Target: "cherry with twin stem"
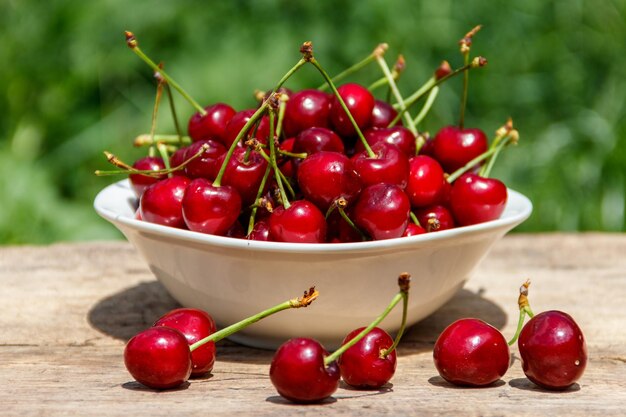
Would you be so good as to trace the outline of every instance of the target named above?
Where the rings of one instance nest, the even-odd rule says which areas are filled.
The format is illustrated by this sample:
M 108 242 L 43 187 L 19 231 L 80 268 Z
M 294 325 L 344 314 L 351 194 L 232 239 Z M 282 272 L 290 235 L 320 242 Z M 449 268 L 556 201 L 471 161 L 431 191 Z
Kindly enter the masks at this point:
M 389 366 L 380 366 L 377 357 L 390 358 L 400 340 L 406 323 L 406 310 L 410 280 L 410 274 L 402 273 L 398 280 L 400 290 L 380 316 L 334 352 L 329 355 L 319 342 L 312 339 L 302 338 L 291 339 L 279 347 L 275 354 L 270 367 L 270 379 L 279 394 L 290 401 L 298 403 L 313 403 L 320 402 L 332 395 L 338 387 L 340 375 L 344 373 L 356 372 L 355 380 L 367 380 L 371 382 L 372 377 L 361 373 L 358 368 L 373 365 L 378 368 L 375 372 L 375 385 L 384 385 L 393 374 L 389 372 Z M 384 320 L 391 311 L 402 299 L 404 301 L 403 320 L 400 330 L 393 344 L 375 352 L 357 344 Z M 343 354 L 348 354 L 350 358 L 342 370 L 338 362 Z M 346 353 L 353 349 L 352 353 Z

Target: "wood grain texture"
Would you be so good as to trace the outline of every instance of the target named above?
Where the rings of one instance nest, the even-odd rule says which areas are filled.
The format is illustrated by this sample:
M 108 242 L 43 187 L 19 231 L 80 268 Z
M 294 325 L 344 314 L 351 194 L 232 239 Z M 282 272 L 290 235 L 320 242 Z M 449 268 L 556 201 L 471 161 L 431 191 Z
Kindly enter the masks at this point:
M 125 341 L 177 304 L 154 278 L 131 246 L 123 242 L 64 244 L 40 247 L 0 247 L 0 416 L 117 416 L 127 414 L 159 416 L 184 415 L 327 415 L 349 416 L 362 415 L 495 416 L 611 416 L 623 415 L 626 398 L 626 234 L 541 234 L 508 236 L 496 245 L 468 283 L 448 305 L 410 329 L 399 348 L 398 370 L 391 384 L 381 391 L 355 391 L 342 386 L 325 405 L 293 406 L 278 397 L 267 376 L 272 352 L 246 348 L 226 341 L 219 344 L 217 362 L 211 377 L 193 381 L 178 391 L 158 392 L 148 390 L 133 381 L 124 368 L 122 357 Z M 515 346 L 514 363 L 505 377 L 492 388 L 462 389 L 448 385 L 437 374 L 432 361 L 432 347 L 440 331 L 458 317 L 479 317 L 500 328 L 508 339 L 513 333 L 517 318 L 516 294 L 519 286 L 527 277 L 532 280 L 530 300 L 535 312 L 550 309 L 564 309 L 576 319 L 586 335 L 590 360 L 585 375 L 571 391 L 557 393 L 542 391 L 529 382 L 522 373 Z

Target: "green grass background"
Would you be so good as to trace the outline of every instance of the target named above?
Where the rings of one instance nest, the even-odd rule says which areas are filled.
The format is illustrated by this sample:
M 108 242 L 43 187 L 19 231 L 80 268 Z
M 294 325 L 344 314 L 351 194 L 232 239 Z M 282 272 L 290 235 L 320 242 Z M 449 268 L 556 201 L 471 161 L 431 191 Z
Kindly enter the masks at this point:
M 536 207 L 532 216 L 517 231 L 625 231 L 626 130 L 626 2 L 622 0 L 520 1 L 403 1 L 397 0 L 347 1 L 135 1 L 117 0 L 77 1 L 3 0 L 0 4 L 0 244 L 44 243 L 62 240 L 108 239 L 121 236 L 93 212 L 92 201 L 97 191 L 115 179 L 93 176 L 93 170 L 108 168 L 101 152 L 106 149 L 131 162 L 142 153 L 130 146 L 135 135 L 149 131 L 154 89 L 150 70 L 124 46 L 123 30 L 134 30 L 144 51 L 165 64 L 169 72 L 203 104 L 224 100 L 240 110 L 253 105 L 252 91 L 271 87 L 299 58 L 298 48 L 303 41 L 313 41 L 317 59 L 334 74 L 368 54 L 378 42 L 389 42 L 388 61 L 403 53 L 408 66 L 399 87 L 407 95 L 428 78 L 441 60 L 448 59 L 454 67 L 461 65 L 457 42 L 474 24 L 485 25 L 475 39 L 472 52 L 489 58 L 489 66 L 471 73 L 467 125 L 481 128 L 491 135 L 511 115 L 522 136 L 518 147 L 508 149 L 499 159 L 493 175 L 530 197 Z M 445 84 L 423 128 L 433 133 L 443 125 L 457 122 L 461 79 Z M 295 89 L 321 84 L 318 74 L 306 68 L 287 85 Z M 164 105 L 158 127 L 160 132 L 173 132 L 172 121 Z M 380 77 L 375 64 L 354 79 L 367 81 Z M 177 97 L 178 110 L 185 123 L 193 109 Z

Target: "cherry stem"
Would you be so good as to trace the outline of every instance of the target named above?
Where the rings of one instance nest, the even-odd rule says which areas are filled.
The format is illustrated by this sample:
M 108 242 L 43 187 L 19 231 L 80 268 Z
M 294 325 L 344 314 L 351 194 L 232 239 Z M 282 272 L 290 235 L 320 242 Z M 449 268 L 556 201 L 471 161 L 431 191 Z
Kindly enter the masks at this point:
M 517 327 L 516 332 L 513 337 L 508 343 L 509 346 L 513 345 L 518 339 L 523 327 L 526 314 L 531 318 L 535 315 L 529 305 L 528 296 L 528 288 L 530 284 L 530 280 L 527 280 L 520 288 L 520 293 L 518 299 L 518 304 L 520 313 Z
M 393 68 L 391 72 L 392 78 L 395 81 L 397 81 L 404 70 L 405 66 L 405 61 L 403 55 L 399 55 Z M 368 86 L 368 90 L 372 92 L 379 88 L 388 84 L 388 79 L 385 75 Z
M 414 224 L 421 227 L 421 225 L 416 215 L 415 215 L 413 211 L 411 211 L 410 210 L 409 215 Z
M 151 146 L 157 143 L 187 145 L 192 143 L 191 138 L 188 136 L 168 135 L 156 134 L 152 137 L 148 134 L 141 134 L 134 139 L 133 145 L 136 147 Z
M 401 300 L 406 298 L 409 290 L 410 282 L 410 275 L 407 273 L 401 273 L 398 279 L 398 283 L 400 290 L 393 298 L 381 315 L 379 316 L 357 335 L 330 355 L 324 358 L 324 363 L 326 367 L 331 363 L 336 360 L 347 350 L 357 343 L 375 327 L 382 322 L 393 309 Z
M 349 67 L 340 73 L 332 77 L 332 81 L 336 83 L 337 82 L 360 70 L 372 62 L 375 58 L 374 51 L 365 58 Z M 323 91 L 327 90 L 329 86 L 327 83 L 321 85 L 316 89 Z
M 333 82 L 325 71 L 313 56 L 309 56 L 309 62 L 315 66 L 329 85 L 335 96 L 351 122 L 369 157 L 372 158 L 376 158 L 376 154 L 372 150 L 348 108 Z
M 173 95 L 170 86 L 166 83 L 165 85 L 170 109 L 177 134 L 178 138 L 178 142 L 179 146 L 183 146 L 184 140 L 183 142 L 183 137 L 182 130 L 180 126 L 176 110 Z
M 153 109 L 151 121 L 150 137 L 154 143 L 154 136 L 156 128 L 156 125 L 159 107 L 162 96 L 163 89 L 163 85 L 162 78 L 156 76 L 157 73 L 155 73 L 155 78 L 157 78 L 158 82 L 157 87 Z M 158 67 L 162 68 L 162 62 Z
M 272 168 L 270 164 L 268 164 L 261 182 L 259 186 L 255 200 L 257 203 L 253 205 L 250 216 L 249 221 L 247 235 L 250 235 L 253 229 L 255 224 L 256 214 L 258 210 L 265 186 L 271 172 Z
M 376 57 L 377 62 L 384 74 L 388 81 L 389 87 L 399 105 L 404 117 L 407 124 L 407 128 L 415 135 L 417 135 L 417 130 L 411 116 L 406 108 L 404 101 L 394 79 L 386 62 L 381 53 L 378 53 Z
M 203 144 L 201 148 L 192 156 L 179 165 L 170 169 L 150 170 L 139 170 L 125 163 L 108 151 L 103 151 L 108 161 L 108 162 L 122 169 L 121 170 L 109 171 L 96 170 L 94 175 L 100 176 L 104 176 L 133 173 L 158 177 L 164 174 L 168 174 L 172 172 L 182 170 L 188 163 L 201 156 L 204 152 L 210 148 L 208 144 Z
M 490 146 L 491 149 L 495 149 L 493 154 L 484 166 L 480 170 L 479 174 L 484 177 L 488 177 L 492 169 L 499 154 L 504 147 L 510 143 L 517 144 L 519 140 L 519 134 L 517 130 L 513 129 L 513 123 L 510 117 L 505 124 L 505 125 L 498 129 L 495 137 Z
M 345 208 L 348 204 L 347 200 L 343 197 L 339 197 L 329 208 L 325 216 L 327 219 L 331 214 L 333 210 L 337 209 L 340 215 L 348 225 L 360 235 L 363 241 L 367 240 L 368 238 L 365 233 L 360 230 L 349 217 L 345 211 Z
M 132 32 L 126 31 L 125 34 L 127 44 L 132 51 L 156 72 L 160 73 L 162 77 L 188 101 L 202 116 L 206 116 L 207 111 L 194 100 L 185 90 L 162 69 L 149 58 L 139 47 L 136 38 Z
M 216 332 L 190 345 L 190 350 L 193 351 L 207 343 L 212 342 L 216 342 L 225 338 L 259 321 L 264 318 L 284 310 L 295 308 L 307 307 L 318 297 L 319 293 L 313 286 L 307 291 L 305 291 L 303 296 L 286 301 L 231 325 Z
M 279 176 L 282 182 L 281 183 L 284 187 L 285 185 L 287 190 L 293 199 L 295 197 L 295 192 L 288 179 L 280 169 L 278 169 Z M 263 149 L 260 143 L 255 149 L 268 163 L 269 166 L 273 167 L 271 158 Z M 277 152 L 280 153 L 280 150 L 276 149 Z
M 403 292 L 404 297 L 403 298 L 403 308 L 401 325 L 392 345 L 387 349 L 380 353 L 381 358 L 385 358 L 395 350 L 400 342 L 406 327 L 408 307 L 408 296 L 409 298 L 408 287 L 406 291 Z M 409 273 L 405 273 L 410 278 Z
M 276 148 L 275 139 L 273 133 L 271 133 L 269 138 L 270 152 L 269 158 L 270 158 L 269 164 L 274 169 L 274 173 L 281 197 L 282 203 L 285 209 L 288 209 L 291 205 L 287 197 L 281 175 L 282 173 L 279 168 L 277 163 L 276 156 Z M 275 132 L 274 131 L 274 127 L 275 109 L 271 108 L 269 114 L 270 128 L 270 132 Z
M 413 121 L 416 127 L 421 123 L 430 110 L 437 96 L 439 91 L 439 87 L 435 85 L 429 93 L 425 103 L 419 113 Z
M 157 143 L 157 149 L 160 155 L 165 167 L 165 169 L 169 171 L 167 175 L 168 177 L 172 177 L 173 175 L 171 168 L 170 162 L 170 158 L 168 153 L 166 145 L 165 145 L 161 143 Z
M 464 125 L 465 111 L 467 102 L 468 94 L 469 72 L 467 69 L 464 72 L 463 84 L 463 88 L 460 112 L 459 128 L 463 129 Z M 469 61 L 469 46 L 466 51 L 463 52 L 464 60 L 464 65 L 468 67 Z

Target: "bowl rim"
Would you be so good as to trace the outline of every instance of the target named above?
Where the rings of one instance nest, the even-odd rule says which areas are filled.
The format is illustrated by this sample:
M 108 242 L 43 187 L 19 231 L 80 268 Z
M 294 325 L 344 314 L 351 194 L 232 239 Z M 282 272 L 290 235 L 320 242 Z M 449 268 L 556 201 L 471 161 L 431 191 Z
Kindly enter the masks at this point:
M 170 238 L 175 238 L 189 242 L 208 244 L 225 248 L 279 252 L 310 253 L 346 253 L 414 246 L 422 242 L 429 242 L 445 240 L 452 237 L 498 230 L 503 228 L 506 232 L 524 221 L 531 215 L 533 208 L 532 202 L 524 195 L 507 187 L 508 197 L 507 204 L 501 218 L 482 223 L 407 237 L 373 241 L 341 243 L 290 243 L 241 239 L 201 233 L 143 221 L 111 209 L 107 202 L 118 193 L 125 193 L 127 199 L 132 198 L 135 202 L 137 198 L 131 187 L 128 178 L 108 185 L 96 195 L 93 205 L 95 210 L 101 217 L 117 226 L 127 227 L 137 231 Z M 508 210 L 515 203 L 515 210 Z

